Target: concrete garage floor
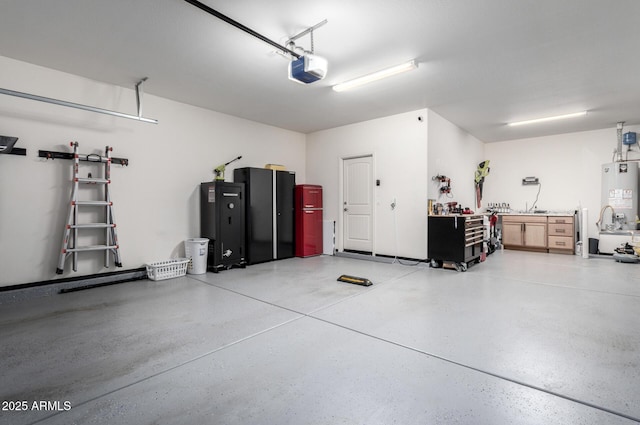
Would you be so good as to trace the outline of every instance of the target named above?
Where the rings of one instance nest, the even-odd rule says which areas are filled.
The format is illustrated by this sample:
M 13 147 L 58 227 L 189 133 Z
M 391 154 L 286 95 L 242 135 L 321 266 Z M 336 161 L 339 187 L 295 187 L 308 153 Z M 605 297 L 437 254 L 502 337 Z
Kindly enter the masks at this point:
M 574 256 L 500 251 L 465 273 L 328 256 L 285 260 L 225 271 L 155 282 L 146 280 L 0 304 L 0 392 L 2 424 L 536 424 L 640 424 L 640 266 Z M 335 281 L 341 273 L 368 277 L 375 285 L 363 287 Z M 16 402 L 26 401 L 26 411 L 16 411 Z

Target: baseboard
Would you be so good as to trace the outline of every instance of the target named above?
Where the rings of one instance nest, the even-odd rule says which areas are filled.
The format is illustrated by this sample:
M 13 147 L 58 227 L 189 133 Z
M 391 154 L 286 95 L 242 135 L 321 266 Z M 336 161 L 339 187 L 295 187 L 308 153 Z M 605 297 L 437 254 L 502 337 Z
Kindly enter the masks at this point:
M 355 251 L 346 250 L 341 252 L 336 250 L 335 256 L 339 257 L 365 260 L 386 263 L 390 263 L 399 262 L 407 266 L 407 264 L 402 262 L 407 262 L 418 263 L 425 262 L 428 260 L 421 259 L 417 259 L 405 257 L 399 257 L 377 254 L 379 255 L 372 255 L 371 253 L 367 253 Z
M 82 290 L 97 287 L 138 280 L 147 278 L 146 268 L 140 268 L 96 274 L 70 277 L 8 286 L 0 287 L 0 305 L 23 300 Z

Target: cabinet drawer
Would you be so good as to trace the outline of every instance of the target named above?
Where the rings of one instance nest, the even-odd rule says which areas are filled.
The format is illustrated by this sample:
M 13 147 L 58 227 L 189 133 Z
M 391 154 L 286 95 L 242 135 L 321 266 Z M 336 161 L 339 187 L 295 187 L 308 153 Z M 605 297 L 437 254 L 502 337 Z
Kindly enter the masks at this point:
M 551 236 L 567 236 L 572 237 L 574 228 L 573 229 L 573 224 L 565 224 L 549 223 L 548 228 L 548 234 Z
M 573 250 L 573 237 L 555 236 L 548 236 L 548 249 L 562 249 Z
M 503 215 L 502 218 L 503 223 L 547 223 L 547 216 L 531 215 Z
M 465 227 L 475 227 L 479 226 L 482 227 L 483 223 L 483 217 L 481 216 L 468 216 L 466 217 L 465 218 Z
M 550 224 L 554 223 L 555 224 L 566 224 L 573 225 L 573 216 L 549 216 L 548 219 L 548 223 Z
M 484 238 L 484 231 L 482 227 L 478 228 L 470 228 L 465 231 L 465 245 L 466 247 L 474 245 L 483 242 Z

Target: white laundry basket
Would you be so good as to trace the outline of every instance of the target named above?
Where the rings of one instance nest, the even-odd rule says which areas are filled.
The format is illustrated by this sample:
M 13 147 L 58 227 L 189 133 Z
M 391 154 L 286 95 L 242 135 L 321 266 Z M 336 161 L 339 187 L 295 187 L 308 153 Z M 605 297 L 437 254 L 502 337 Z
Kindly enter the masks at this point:
M 184 276 L 187 271 L 187 267 L 190 262 L 189 258 L 178 258 L 174 259 L 150 263 L 146 265 L 148 279 L 155 281 Z
M 190 259 L 187 269 L 187 274 L 204 274 L 207 270 L 207 259 L 209 239 L 203 238 L 193 238 L 185 240 L 185 256 Z

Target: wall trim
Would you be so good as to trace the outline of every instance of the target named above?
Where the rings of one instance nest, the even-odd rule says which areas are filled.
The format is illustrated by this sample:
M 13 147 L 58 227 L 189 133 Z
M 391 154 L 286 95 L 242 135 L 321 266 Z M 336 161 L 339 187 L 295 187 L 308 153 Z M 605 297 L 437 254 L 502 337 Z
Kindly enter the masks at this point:
M 76 276 L 58 279 L 20 284 L 0 287 L 0 305 L 28 299 L 41 297 L 93 288 L 98 287 L 144 279 L 147 278 L 146 268 L 139 268 L 91 275 Z

